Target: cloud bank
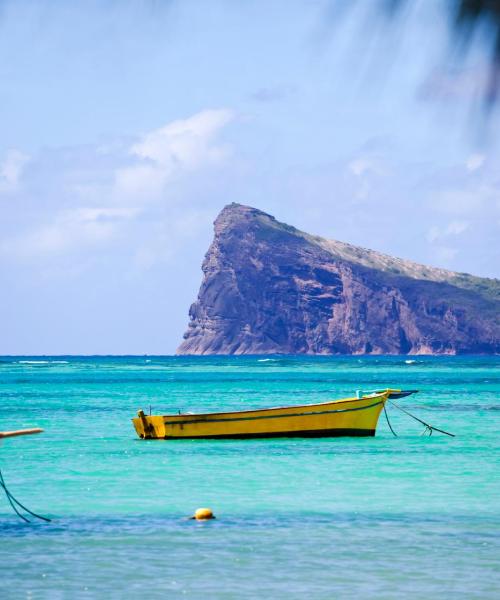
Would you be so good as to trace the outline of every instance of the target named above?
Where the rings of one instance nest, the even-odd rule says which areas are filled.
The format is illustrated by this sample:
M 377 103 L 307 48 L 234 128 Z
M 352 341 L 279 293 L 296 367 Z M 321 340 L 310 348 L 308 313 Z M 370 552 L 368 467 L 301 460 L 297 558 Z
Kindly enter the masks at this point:
M 180 192 L 188 177 L 209 177 L 230 162 L 232 148 L 218 139 L 221 132 L 235 117 L 228 109 L 203 110 L 187 118 L 174 121 L 131 140 L 115 140 L 111 143 L 78 148 L 48 150 L 31 159 L 30 171 L 24 170 L 29 157 L 17 150 L 10 150 L 0 168 L 0 200 L 8 194 L 16 206 L 8 208 L 15 225 L 3 231 L 0 247 L 0 258 L 10 261 L 34 262 L 80 252 L 101 252 L 103 248 L 140 226 L 140 222 L 168 209 L 168 221 L 171 227 L 187 231 L 186 216 L 192 210 L 197 211 L 199 202 L 194 201 L 189 205 L 176 203 Z M 137 252 L 140 257 L 146 251 L 139 245 Z M 168 247 L 168 241 L 163 237 L 163 244 Z M 140 265 L 143 261 L 139 259 L 134 264 Z

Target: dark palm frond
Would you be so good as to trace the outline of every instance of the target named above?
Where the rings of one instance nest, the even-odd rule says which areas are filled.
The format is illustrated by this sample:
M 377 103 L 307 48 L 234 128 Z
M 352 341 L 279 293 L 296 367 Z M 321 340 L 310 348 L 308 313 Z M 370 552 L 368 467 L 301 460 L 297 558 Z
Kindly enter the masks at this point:
M 489 75 L 484 94 L 485 108 L 490 108 L 497 102 L 500 91 L 500 0 L 449 0 L 450 10 L 450 29 L 458 44 L 460 51 L 465 55 L 475 36 L 478 32 L 485 47 L 490 49 L 488 58 L 489 62 Z M 390 18 L 397 17 L 403 7 L 409 4 L 413 0 L 379 0 L 382 11 Z

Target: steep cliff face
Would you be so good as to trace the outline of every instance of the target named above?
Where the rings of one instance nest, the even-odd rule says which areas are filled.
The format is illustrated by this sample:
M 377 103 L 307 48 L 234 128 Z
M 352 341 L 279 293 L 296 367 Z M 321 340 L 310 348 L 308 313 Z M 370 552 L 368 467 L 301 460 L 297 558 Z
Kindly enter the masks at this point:
M 204 276 L 197 301 L 191 306 L 189 327 L 178 350 L 178 354 L 258 354 L 275 353 L 298 354 L 436 354 L 500 353 L 500 282 L 428 267 L 347 244 L 312 236 L 277 221 L 273 217 L 253 208 L 232 203 L 223 209 L 215 222 L 215 236 L 203 263 Z

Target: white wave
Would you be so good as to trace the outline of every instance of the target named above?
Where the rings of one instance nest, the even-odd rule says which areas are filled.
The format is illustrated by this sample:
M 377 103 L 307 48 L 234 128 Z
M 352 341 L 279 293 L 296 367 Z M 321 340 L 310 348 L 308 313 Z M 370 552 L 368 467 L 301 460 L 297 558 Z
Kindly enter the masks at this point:
M 417 360 L 405 360 L 405 363 L 408 364 L 413 364 L 417 363 Z
M 18 361 L 20 365 L 21 364 L 49 364 L 50 362 L 51 361 L 43 360 L 27 360 L 23 361 Z
M 262 359 L 258 359 L 257 363 L 258 362 L 272 362 L 276 360 L 274 359 L 269 358 L 266 358 Z
M 18 361 L 18 364 L 69 364 L 69 361 L 57 360 L 25 360 L 21 361 Z

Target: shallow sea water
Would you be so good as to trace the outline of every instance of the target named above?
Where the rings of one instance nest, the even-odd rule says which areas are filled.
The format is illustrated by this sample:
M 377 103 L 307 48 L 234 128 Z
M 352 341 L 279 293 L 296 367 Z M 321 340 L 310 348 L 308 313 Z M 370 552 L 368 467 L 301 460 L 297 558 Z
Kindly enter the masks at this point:
M 500 597 L 500 357 L 409 357 L 351 357 L 105 357 L 1 357 L 0 362 L 0 429 L 44 426 L 43 435 L 4 440 L 0 448 L 0 466 L 11 492 L 30 508 L 54 519 L 51 523 L 21 523 L 11 511 L 4 496 L 0 496 L 0 530 L 1 598 L 126 598 L 141 595 L 153 598 L 349 598 Z M 420 393 L 399 402 L 422 419 L 456 434 L 455 438 L 440 435 L 420 436 L 424 427 L 392 408 L 388 414 L 399 437 L 393 438 L 382 414 L 375 438 L 160 441 L 140 441 L 130 421 L 139 407 L 152 412 L 224 410 L 323 401 L 378 387 L 418 388 Z M 199 506 L 211 506 L 219 519 L 199 524 L 186 518 Z

